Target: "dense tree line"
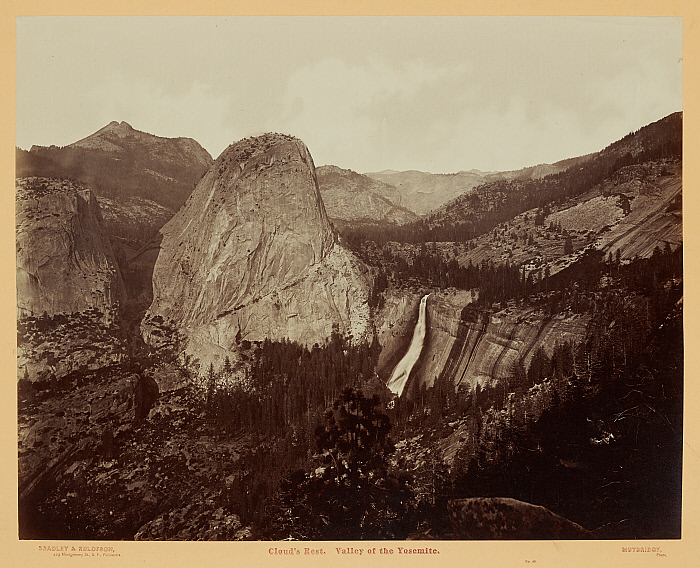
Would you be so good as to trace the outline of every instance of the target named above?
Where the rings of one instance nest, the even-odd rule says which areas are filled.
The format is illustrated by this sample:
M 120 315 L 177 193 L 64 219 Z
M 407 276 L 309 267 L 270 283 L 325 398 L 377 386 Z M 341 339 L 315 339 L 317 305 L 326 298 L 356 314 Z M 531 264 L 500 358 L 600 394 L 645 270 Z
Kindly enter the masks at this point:
M 211 366 L 206 377 L 212 413 L 223 431 L 233 433 L 247 429 L 274 436 L 289 429 L 304 432 L 317 415 L 333 402 L 345 387 L 370 381 L 374 378 L 374 370 L 379 352 L 378 342 L 353 344 L 337 332 L 333 332 L 328 342 L 320 347 L 317 343 L 310 349 L 290 341 L 272 341 L 267 339 L 254 349 L 253 362 L 243 370 L 243 376 L 228 384 L 221 381 L 234 373 L 230 363 L 225 362 L 224 366 L 217 371 Z M 313 439 L 312 433 L 308 438 Z
M 662 281 L 682 277 L 682 245 L 674 249 L 666 242 L 663 248 L 657 246 L 649 259 L 636 258 L 629 262 L 622 262 L 619 249 L 606 255 L 601 250 L 587 248 L 573 264 L 552 275 L 547 264 L 536 271 L 523 269 L 509 263 L 496 264 L 488 258 L 477 264 L 470 262 L 464 267 L 454 258 L 447 260 L 432 244 L 423 244 L 413 256 L 404 252 L 393 252 L 387 245 L 381 249 L 362 247 L 361 257 L 367 262 L 373 264 L 383 286 L 373 293 L 379 298 L 390 280 L 397 285 L 418 285 L 431 288 L 453 288 L 477 291 L 473 306 L 489 309 L 494 305 L 503 305 L 511 301 L 543 306 L 550 315 L 567 309 L 580 315 L 595 308 L 601 278 L 607 278 L 607 287 L 620 286 L 647 293 Z
M 390 472 L 389 457 L 395 449 L 389 435 L 391 428 L 389 417 L 383 412 L 379 396 L 365 396 L 361 390 L 346 388 L 327 411 L 315 431 L 316 448 L 315 471 L 296 470 L 282 480 L 280 496 L 272 505 L 275 514 L 266 529 L 266 536 L 279 539 L 288 537 L 321 540 L 349 540 L 392 538 L 406 538 L 414 526 L 415 502 L 408 475 Z
M 266 524 L 265 501 L 273 496 L 286 472 L 305 466 L 316 450 L 317 427 L 324 419 L 324 413 L 350 386 L 363 386 L 382 392 L 383 387 L 374 374 L 379 351 L 378 342 L 355 344 L 335 331 L 327 343 L 307 348 L 294 342 L 266 340 L 256 345 L 242 340 L 241 347 L 249 364 L 233 366 L 228 358 L 219 370 L 210 365 L 204 372 L 203 381 L 206 412 L 221 436 L 231 438 L 252 435 L 261 439 L 259 452 L 247 459 L 253 460 L 229 491 L 231 501 L 237 503 L 244 520 L 262 526 Z

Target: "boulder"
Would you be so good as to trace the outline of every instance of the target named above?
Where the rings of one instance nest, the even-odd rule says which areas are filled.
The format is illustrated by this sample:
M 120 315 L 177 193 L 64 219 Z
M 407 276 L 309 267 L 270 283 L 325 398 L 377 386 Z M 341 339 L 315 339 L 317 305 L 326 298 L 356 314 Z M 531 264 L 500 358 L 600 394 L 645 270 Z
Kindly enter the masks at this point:
M 579 525 L 565 518 L 559 516 L 544 507 L 509 498 L 482 498 L 455 499 L 448 502 L 448 510 L 456 539 L 473 540 L 545 540 L 568 539 L 592 539 L 591 533 Z

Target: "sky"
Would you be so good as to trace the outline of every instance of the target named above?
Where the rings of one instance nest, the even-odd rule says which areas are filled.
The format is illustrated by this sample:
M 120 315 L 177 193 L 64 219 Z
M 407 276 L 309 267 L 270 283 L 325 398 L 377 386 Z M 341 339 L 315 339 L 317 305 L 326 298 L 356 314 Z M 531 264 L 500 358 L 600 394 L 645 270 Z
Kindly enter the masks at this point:
M 331 164 L 363 173 L 391 169 L 449 173 L 466 170 L 505 171 L 596 152 L 625 135 L 682 108 L 682 18 L 622 17 L 353 17 L 279 17 L 22 17 L 17 19 L 16 145 L 27 150 L 33 145 L 67 145 L 92 133 L 114 120 L 127 122 L 136 129 L 165 137 L 193 137 L 216 158 L 231 142 L 270 131 L 294 135 L 307 144 L 317 166 Z

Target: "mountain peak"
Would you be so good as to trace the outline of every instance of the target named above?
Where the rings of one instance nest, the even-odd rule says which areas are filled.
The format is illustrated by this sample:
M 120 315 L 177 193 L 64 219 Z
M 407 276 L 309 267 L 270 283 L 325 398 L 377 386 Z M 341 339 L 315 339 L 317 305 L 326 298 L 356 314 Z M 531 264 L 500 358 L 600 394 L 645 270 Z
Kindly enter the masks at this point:
M 107 125 L 99 130 L 88 138 L 95 137 L 101 135 L 115 135 L 120 138 L 132 135 L 147 135 L 147 134 L 134 129 L 131 125 L 124 121 L 120 122 L 116 121 L 112 121 Z
M 116 121 L 111 121 L 108 125 L 98 132 L 104 131 L 121 132 L 131 132 L 135 131 L 131 125 L 124 121 L 120 122 Z
M 127 122 L 112 121 L 94 133 L 70 145 L 70 147 L 80 147 L 92 149 L 98 149 L 113 152 L 119 152 L 123 150 L 118 144 L 114 144 L 113 141 L 136 135 L 146 137 L 151 135 L 133 129 Z

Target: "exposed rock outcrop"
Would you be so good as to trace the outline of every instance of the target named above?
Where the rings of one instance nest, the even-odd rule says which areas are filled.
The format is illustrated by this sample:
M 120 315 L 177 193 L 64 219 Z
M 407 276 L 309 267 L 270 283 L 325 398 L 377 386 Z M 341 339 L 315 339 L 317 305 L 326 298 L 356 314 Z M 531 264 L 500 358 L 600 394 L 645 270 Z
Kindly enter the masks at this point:
M 563 316 L 547 317 L 539 311 L 529 308 L 514 308 L 492 313 L 467 307 L 461 301 L 456 303 L 448 295 L 433 294 L 429 299 L 427 307 L 428 327 L 421 363 L 415 370 L 415 380 L 430 387 L 436 378 L 443 374 L 456 386 L 474 387 L 477 382 L 483 386 L 511 376 L 514 363 L 521 360 L 526 369 L 539 346 L 550 356 L 555 345 L 567 341 L 577 342 L 584 337 L 589 316 Z
M 448 501 L 448 508 L 454 531 L 455 538 L 469 540 L 527 540 L 590 539 L 593 535 L 578 524 L 557 515 L 543 507 L 508 498 L 472 498 Z
M 303 142 L 288 136 L 269 134 L 235 143 L 225 150 L 198 185 L 184 206 L 162 230 L 163 239 L 153 273 L 153 301 L 142 326 L 146 339 L 155 342 L 149 327 L 158 317 L 188 335 L 190 348 L 201 356 L 208 348 L 230 350 L 238 339 L 256 340 L 285 338 L 306 344 L 325 341 L 334 328 L 358 338 L 368 333 L 370 325 L 368 303 L 369 273 L 364 265 L 337 243 L 320 196 L 312 157 Z
M 18 179 L 16 190 L 16 251 L 17 273 L 17 308 L 19 317 L 81 312 L 94 308 L 109 318 L 124 297 L 124 287 L 103 222 L 97 201 L 91 190 L 62 180 L 51 180 L 40 178 Z
M 226 511 L 222 506 L 217 508 L 214 499 L 199 498 L 195 503 L 190 503 L 179 509 L 169 511 L 142 526 L 134 536 L 134 540 L 223 540 L 243 540 L 250 539 L 251 533 L 249 527 L 243 527 L 239 516 Z

